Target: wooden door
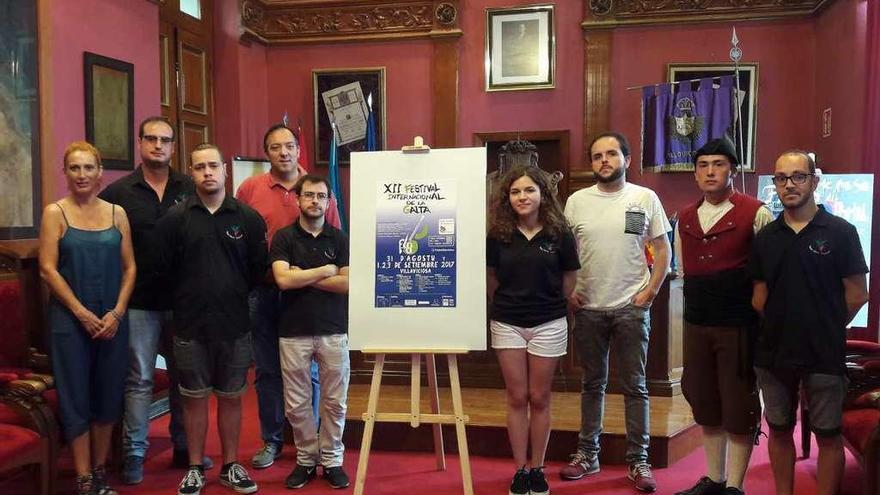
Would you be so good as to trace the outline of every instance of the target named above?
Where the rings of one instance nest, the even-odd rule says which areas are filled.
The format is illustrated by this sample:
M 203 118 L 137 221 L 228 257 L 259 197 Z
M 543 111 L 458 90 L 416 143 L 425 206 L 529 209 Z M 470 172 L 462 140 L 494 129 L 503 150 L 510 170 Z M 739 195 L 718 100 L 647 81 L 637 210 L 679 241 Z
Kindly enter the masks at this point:
M 162 114 L 174 128 L 177 137 L 175 167 L 182 172 L 186 172 L 190 152 L 196 145 L 213 140 L 213 89 L 212 76 L 213 72 L 211 10 L 213 2 L 209 0 L 200 0 L 200 19 L 181 11 L 179 0 L 170 0 L 161 5 L 160 12 L 160 78 Z

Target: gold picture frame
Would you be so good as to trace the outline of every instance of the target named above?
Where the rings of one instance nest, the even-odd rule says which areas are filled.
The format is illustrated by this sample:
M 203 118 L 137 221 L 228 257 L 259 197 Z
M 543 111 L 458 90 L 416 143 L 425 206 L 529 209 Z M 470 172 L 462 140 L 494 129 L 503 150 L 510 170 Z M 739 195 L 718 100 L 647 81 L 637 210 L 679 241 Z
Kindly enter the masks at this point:
M 548 89 L 555 88 L 555 69 L 556 49 L 554 19 L 555 10 L 553 5 L 544 4 L 511 8 L 491 8 L 486 10 L 485 53 L 485 91 L 498 91 Z

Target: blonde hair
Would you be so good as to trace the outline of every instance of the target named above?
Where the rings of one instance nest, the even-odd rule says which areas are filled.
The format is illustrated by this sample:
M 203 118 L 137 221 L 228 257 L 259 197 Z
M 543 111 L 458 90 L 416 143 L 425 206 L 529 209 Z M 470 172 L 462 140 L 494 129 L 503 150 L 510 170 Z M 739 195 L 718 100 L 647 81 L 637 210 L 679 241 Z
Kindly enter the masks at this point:
M 84 152 L 92 154 L 96 161 L 97 166 L 102 168 L 102 162 L 101 155 L 97 148 L 91 144 L 85 141 L 75 141 L 70 143 L 65 150 L 63 157 L 63 163 L 65 168 L 67 167 L 69 155 L 75 152 Z

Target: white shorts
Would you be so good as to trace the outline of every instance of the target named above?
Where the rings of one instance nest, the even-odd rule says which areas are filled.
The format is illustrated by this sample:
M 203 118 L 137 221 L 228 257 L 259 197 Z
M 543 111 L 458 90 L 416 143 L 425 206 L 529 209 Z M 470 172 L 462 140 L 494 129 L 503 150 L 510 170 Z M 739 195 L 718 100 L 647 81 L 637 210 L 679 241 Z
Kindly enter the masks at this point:
M 541 357 L 557 357 L 565 355 L 567 351 L 568 329 L 566 316 L 533 327 L 521 327 L 493 320 L 489 321 L 492 338 L 492 348 L 497 349 L 526 349 L 529 354 Z

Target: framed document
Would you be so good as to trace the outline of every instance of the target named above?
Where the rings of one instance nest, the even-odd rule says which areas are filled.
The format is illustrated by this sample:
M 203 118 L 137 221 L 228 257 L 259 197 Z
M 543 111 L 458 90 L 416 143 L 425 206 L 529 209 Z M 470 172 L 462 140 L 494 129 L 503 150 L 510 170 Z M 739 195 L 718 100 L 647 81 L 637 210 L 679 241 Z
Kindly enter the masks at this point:
M 555 58 L 554 5 L 536 5 L 523 7 L 486 10 L 485 63 L 486 91 L 542 89 L 555 87 Z
M 328 165 L 331 133 L 331 120 L 336 123 L 337 131 L 338 157 L 340 164 L 349 164 L 351 152 L 367 150 L 365 136 L 367 116 L 369 110 L 367 100 L 372 99 L 372 109 L 376 126 L 376 150 L 383 150 L 386 142 L 385 107 L 385 67 L 369 68 L 313 70 L 314 126 L 315 130 L 314 151 L 316 164 Z

